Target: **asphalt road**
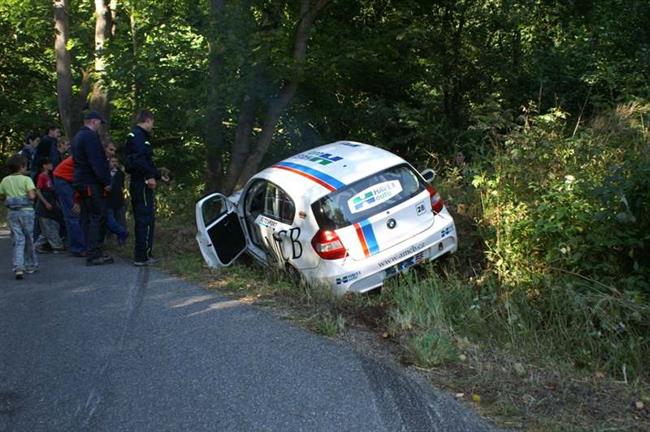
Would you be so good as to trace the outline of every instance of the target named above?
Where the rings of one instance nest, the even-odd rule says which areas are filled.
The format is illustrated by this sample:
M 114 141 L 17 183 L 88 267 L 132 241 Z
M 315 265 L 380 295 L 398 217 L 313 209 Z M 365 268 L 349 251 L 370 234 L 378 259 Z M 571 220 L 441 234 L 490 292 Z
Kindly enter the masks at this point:
M 136 268 L 124 262 L 99 267 L 85 267 L 83 259 L 57 255 L 41 256 L 41 271 L 19 282 L 12 278 L 10 241 L 7 230 L 0 230 L 0 431 L 394 431 L 489 431 L 491 427 L 446 395 L 436 393 L 425 383 L 410 378 L 396 368 L 352 351 L 350 347 L 307 332 L 258 309 L 231 300 L 150 268 Z

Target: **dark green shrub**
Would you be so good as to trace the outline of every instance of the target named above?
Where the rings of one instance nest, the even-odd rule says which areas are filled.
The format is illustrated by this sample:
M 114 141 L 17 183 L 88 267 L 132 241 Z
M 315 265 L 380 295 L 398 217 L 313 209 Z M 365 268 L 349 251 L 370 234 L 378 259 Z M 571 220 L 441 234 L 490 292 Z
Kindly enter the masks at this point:
M 485 242 L 489 268 L 499 280 L 500 300 L 493 305 L 509 324 L 513 318 L 522 324 L 518 330 L 513 328 L 513 341 L 524 332 L 532 331 L 539 335 L 547 334 L 561 339 L 547 346 L 560 355 L 569 355 L 575 364 L 606 368 L 617 373 L 631 369 L 640 374 L 648 373 L 641 359 L 650 353 L 649 322 L 650 280 L 650 133 L 647 126 L 650 104 L 628 104 L 595 118 L 588 127 L 576 132 L 567 123 L 567 114 L 559 110 L 524 118 L 523 124 L 494 142 L 494 155 L 481 161 L 472 183 L 481 196 L 479 230 Z

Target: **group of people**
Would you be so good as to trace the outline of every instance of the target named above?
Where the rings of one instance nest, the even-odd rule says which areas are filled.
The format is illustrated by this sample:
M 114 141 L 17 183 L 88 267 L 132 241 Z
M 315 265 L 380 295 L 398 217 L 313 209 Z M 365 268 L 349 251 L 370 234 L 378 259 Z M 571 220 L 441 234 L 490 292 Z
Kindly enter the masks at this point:
M 33 273 L 39 269 L 37 253 L 60 253 L 66 250 L 73 256 L 86 258 L 86 265 L 99 265 L 113 263 L 113 258 L 104 252 L 104 241 L 108 231 L 117 237 L 118 244 L 124 244 L 128 236 L 124 191 L 125 175 L 120 166 L 114 143 L 102 144 L 98 131 L 105 120 L 99 112 L 91 111 L 84 115 L 84 125 L 70 141 L 63 137 L 59 127 L 51 126 L 43 137 L 33 134 L 28 135 L 23 150 L 9 158 L 7 165 L 10 172 L 0 183 L 0 195 L 4 195 L 13 243 L 13 271 L 17 279 L 22 279 L 26 273 Z M 169 181 L 168 177 L 159 171 L 153 161 L 150 135 L 154 126 L 154 115 L 145 109 L 137 114 L 135 128 L 127 135 L 123 165 L 130 176 L 129 189 L 133 211 L 135 245 L 133 265 L 138 266 L 152 265 L 156 261 L 152 254 L 155 217 L 154 191 L 158 181 Z

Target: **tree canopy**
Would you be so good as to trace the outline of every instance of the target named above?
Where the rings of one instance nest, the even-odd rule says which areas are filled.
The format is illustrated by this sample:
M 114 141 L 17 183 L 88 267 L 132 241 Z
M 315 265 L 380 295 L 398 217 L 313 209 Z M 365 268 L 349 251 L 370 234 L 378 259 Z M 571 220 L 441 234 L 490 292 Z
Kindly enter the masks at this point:
M 541 112 L 558 105 L 576 117 L 586 118 L 619 102 L 648 97 L 650 34 L 647 28 L 650 6 L 642 0 L 573 1 L 445 1 L 389 0 L 350 2 L 328 1 L 199 1 L 146 2 L 141 0 L 102 1 L 109 18 L 98 49 L 98 13 L 91 2 L 0 1 L 0 26 L 6 36 L 0 44 L 1 56 L 0 138 L 4 152 L 17 148 L 26 132 L 42 128 L 49 122 L 66 124 L 57 105 L 54 6 L 64 2 L 70 26 L 66 47 L 70 55 L 71 95 L 82 98 L 79 109 L 93 105 L 93 90 L 83 91 L 85 73 L 88 85 L 101 81 L 109 103 L 112 135 L 120 143 L 136 109 L 152 108 L 158 116 L 158 139 L 165 154 L 183 154 L 182 160 L 191 160 L 195 177 L 208 180 L 207 189 L 231 189 L 246 179 L 233 175 L 238 157 L 249 160 L 252 172 L 260 165 L 296 150 L 337 139 L 350 138 L 390 148 L 399 153 L 422 156 L 430 152 L 450 154 L 459 150 L 472 151 L 480 140 L 473 131 L 496 114 L 510 113 L 513 120 L 523 105 Z

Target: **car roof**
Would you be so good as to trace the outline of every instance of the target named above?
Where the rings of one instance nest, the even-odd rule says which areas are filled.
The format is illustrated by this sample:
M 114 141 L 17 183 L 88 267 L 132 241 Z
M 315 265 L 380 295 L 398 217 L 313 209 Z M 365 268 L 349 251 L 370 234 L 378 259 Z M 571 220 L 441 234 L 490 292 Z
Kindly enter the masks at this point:
M 350 141 L 338 141 L 333 143 L 311 149 L 288 158 L 275 164 L 256 174 L 253 178 L 264 178 L 276 184 L 286 191 L 295 201 L 303 197 L 305 206 L 334 191 L 342 188 L 374 173 L 405 162 L 402 158 L 388 151 L 371 145 Z

